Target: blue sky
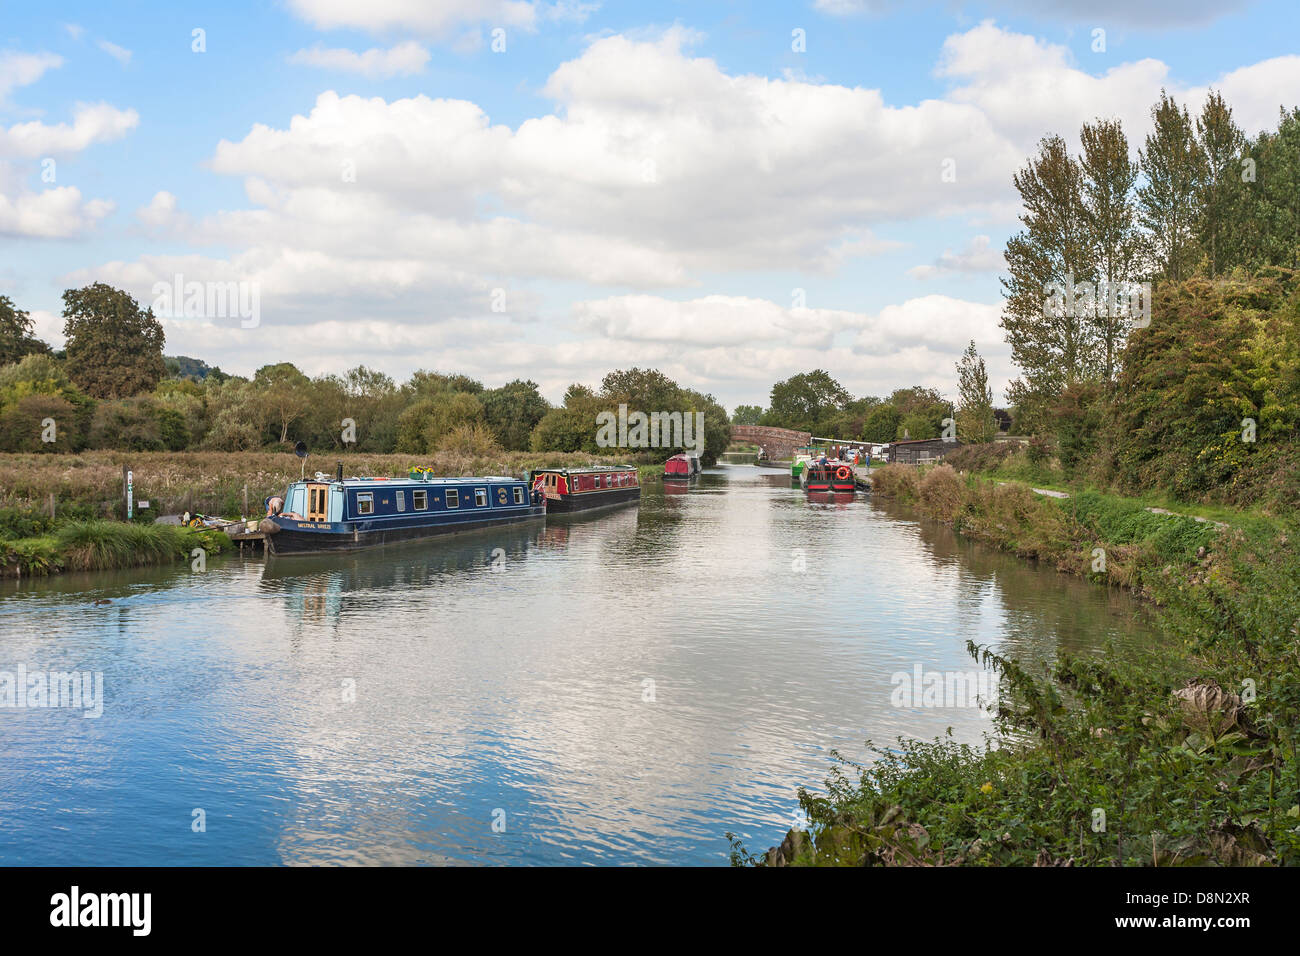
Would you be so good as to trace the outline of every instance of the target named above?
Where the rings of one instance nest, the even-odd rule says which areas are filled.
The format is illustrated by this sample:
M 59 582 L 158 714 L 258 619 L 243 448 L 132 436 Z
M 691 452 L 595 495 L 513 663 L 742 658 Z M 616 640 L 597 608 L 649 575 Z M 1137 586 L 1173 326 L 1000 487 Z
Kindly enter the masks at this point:
M 1274 121 L 1278 105 L 1300 102 L 1294 3 L 856 3 L 846 0 L 783 4 L 283 0 L 274 4 L 228 3 L 198 12 L 163 3 L 0 5 L 0 288 L 36 318 L 39 331 L 57 343 L 62 289 L 102 279 L 156 304 L 158 282 L 236 283 L 257 301 L 257 320 L 217 309 L 165 316 L 169 354 L 190 354 L 246 375 L 265 362 L 291 360 L 313 375 L 366 363 L 402 379 L 417 367 L 470 372 L 491 384 L 529 376 L 554 400 L 572 380 L 593 383 L 609 368 L 651 364 L 725 402 L 763 404 L 772 381 L 821 365 L 861 396 L 919 382 L 953 392 L 953 362 L 973 337 L 1001 385 L 1013 372 L 997 326 L 999 250 L 1017 225 L 1010 176 L 1043 134 L 1075 135 L 1083 118 L 1120 115 L 1135 150 L 1161 84 L 1194 107 L 1209 85 L 1222 89 L 1248 132 Z M 1094 29 L 1105 30 L 1105 50 L 1094 51 Z

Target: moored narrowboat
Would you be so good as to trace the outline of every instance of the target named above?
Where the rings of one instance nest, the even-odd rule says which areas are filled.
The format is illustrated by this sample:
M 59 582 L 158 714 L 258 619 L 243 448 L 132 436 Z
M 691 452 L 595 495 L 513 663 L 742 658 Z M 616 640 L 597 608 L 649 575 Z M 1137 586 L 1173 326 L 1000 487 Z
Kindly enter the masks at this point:
M 339 553 L 544 518 L 545 504 L 522 479 L 505 477 L 432 478 L 426 470 L 413 469 L 409 478 L 339 477 L 317 473 L 314 478 L 291 483 L 284 494 L 267 500 L 267 516 L 258 524 L 272 555 L 297 555 Z
M 530 472 L 530 482 L 532 489 L 543 497 L 548 514 L 578 512 L 592 509 L 639 503 L 641 492 L 638 469 L 633 466 L 537 469 Z
M 856 489 L 856 478 L 852 466 L 846 462 L 838 459 L 823 460 L 819 459 L 807 463 L 801 475 L 801 483 L 807 492 L 855 493 Z
M 665 469 L 663 477 L 664 481 L 679 481 L 688 480 L 698 476 L 702 470 L 698 455 L 686 453 L 679 453 L 669 458 L 665 463 Z

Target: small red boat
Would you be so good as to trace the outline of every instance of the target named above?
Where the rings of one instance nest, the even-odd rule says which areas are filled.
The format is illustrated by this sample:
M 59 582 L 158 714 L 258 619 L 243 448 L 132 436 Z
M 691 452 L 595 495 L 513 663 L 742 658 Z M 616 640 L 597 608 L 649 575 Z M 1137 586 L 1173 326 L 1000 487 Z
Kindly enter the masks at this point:
M 665 469 L 663 477 L 664 481 L 686 481 L 699 475 L 702 471 L 698 456 L 684 453 L 679 453 L 668 459 L 665 463 Z
M 806 492 L 828 492 L 853 494 L 856 490 L 856 477 L 852 467 L 846 462 L 837 459 L 823 462 L 819 461 L 809 461 L 801 476 L 801 481 Z

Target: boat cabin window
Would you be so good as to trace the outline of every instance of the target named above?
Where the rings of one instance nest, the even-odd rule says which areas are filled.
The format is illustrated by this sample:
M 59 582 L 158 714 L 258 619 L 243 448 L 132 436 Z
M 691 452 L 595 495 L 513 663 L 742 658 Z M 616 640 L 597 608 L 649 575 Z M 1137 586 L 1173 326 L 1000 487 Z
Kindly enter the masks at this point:
M 405 493 L 402 489 L 395 492 L 396 504 L 396 510 L 399 512 L 405 512 Z
M 486 489 L 478 488 L 480 489 L 475 489 L 475 501 L 476 507 L 481 507 L 486 506 L 488 502 Z
M 448 489 L 446 493 L 446 505 L 448 509 L 459 508 L 459 498 L 458 491 L 453 489 Z
M 373 514 L 374 510 L 373 497 L 373 493 L 359 493 L 357 497 L 358 513 L 362 515 L 366 515 Z
M 515 504 L 523 504 L 524 498 L 523 489 L 519 487 L 514 487 L 514 500 Z
M 414 490 L 412 494 L 414 510 L 427 510 L 427 491 L 423 490 Z

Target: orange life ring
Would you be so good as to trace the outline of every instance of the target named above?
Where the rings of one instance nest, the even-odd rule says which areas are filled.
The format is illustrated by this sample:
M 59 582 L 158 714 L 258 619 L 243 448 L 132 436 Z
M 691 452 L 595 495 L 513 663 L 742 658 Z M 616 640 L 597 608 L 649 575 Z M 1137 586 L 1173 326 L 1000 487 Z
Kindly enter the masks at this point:
M 841 480 L 845 480 L 848 479 L 851 473 L 849 468 L 846 466 L 839 466 L 836 471 L 836 477 Z

